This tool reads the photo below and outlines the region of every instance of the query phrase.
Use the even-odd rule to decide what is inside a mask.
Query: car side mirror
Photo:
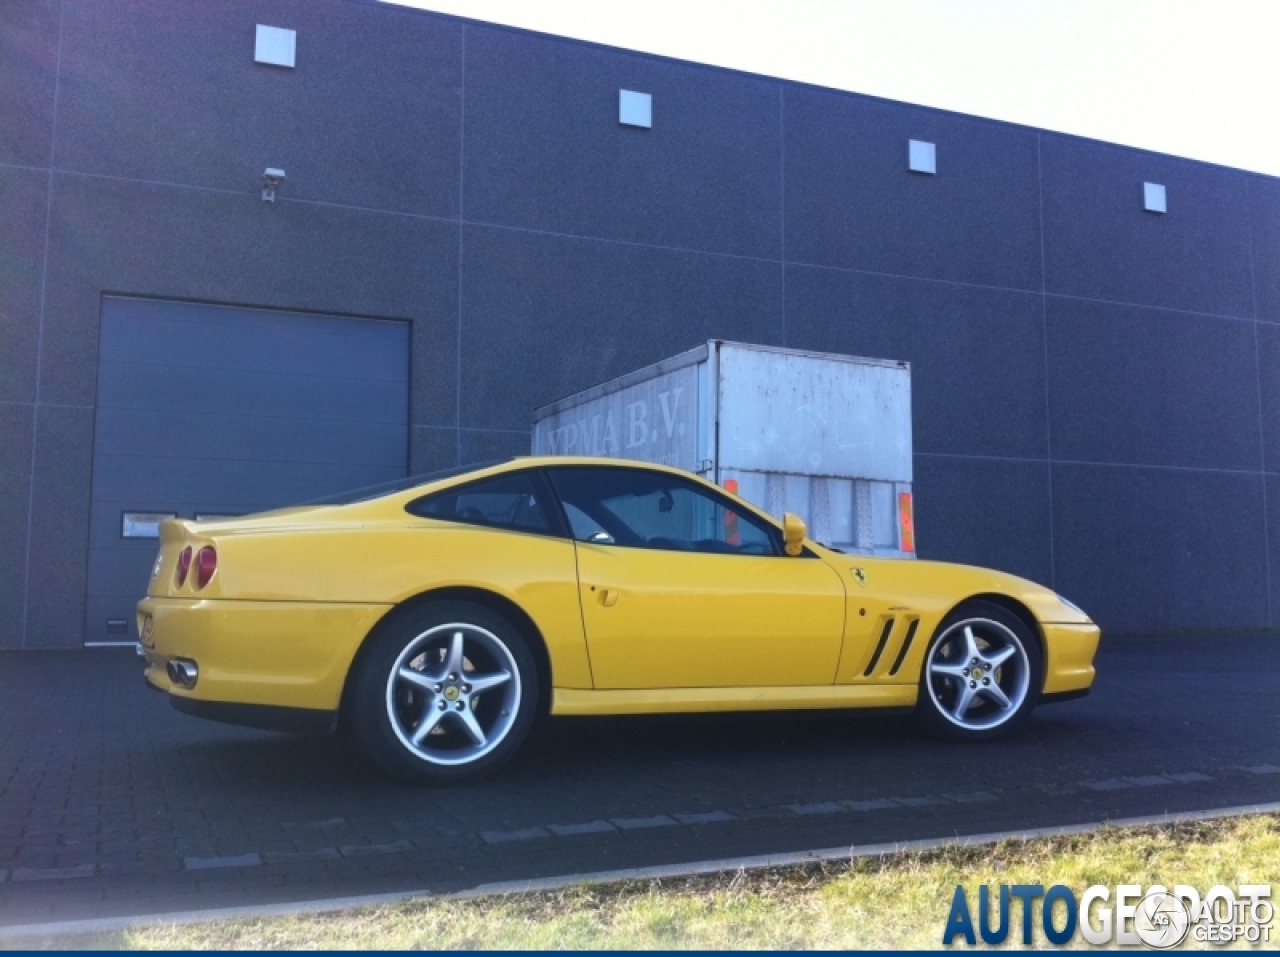
[[[807,528],[805,522],[798,516],[787,511],[783,517],[783,534],[786,554],[793,557],[801,555],[803,550],[803,542],[807,534]]]

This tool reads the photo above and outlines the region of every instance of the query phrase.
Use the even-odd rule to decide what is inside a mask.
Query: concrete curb
[[[1107,827],[1137,827],[1220,819],[1266,813],[1280,813],[1280,802],[1107,820],[1080,824],[855,846],[844,846],[786,853],[568,875],[532,880],[488,883],[450,894],[435,894],[426,888],[385,894],[333,898],[303,902],[20,925],[0,927],[0,943],[36,938],[65,937],[119,931],[134,927],[161,926],[225,920],[324,913],[428,897],[444,900],[462,900],[490,896],[554,891],[585,884],[603,884],[688,877],[719,873],[794,866],[809,863],[883,856],[908,851],[993,844],[1008,840],[1022,841],[1087,833]]]

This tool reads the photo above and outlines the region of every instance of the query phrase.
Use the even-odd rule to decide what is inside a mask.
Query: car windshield
[[[305,503],[307,505],[348,505],[366,501],[433,482],[506,463],[513,459],[506,459],[473,464],[414,475],[375,485],[362,487]]]

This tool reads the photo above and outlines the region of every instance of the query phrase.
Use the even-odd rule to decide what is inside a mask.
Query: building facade
[[[1271,628],[1280,616],[1280,181],[1264,176],[987,120],[358,0],[11,0],[0,7],[0,648],[52,649],[132,639],[129,605],[144,587],[156,541],[136,536],[151,514],[228,514],[281,505],[404,474],[527,452],[534,407],[716,337],[912,362],[918,554],[994,566],[1051,585],[1114,631]],[[650,126],[619,122],[622,90],[649,95]],[[934,145],[934,173],[909,169],[911,140]],[[271,201],[263,197],[265,169],[285,171]]]

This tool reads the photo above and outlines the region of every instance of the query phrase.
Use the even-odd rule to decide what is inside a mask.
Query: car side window
[[[574,537],[579,541],[668,550],[726,554],[778,555],[776,538],[764,523],[744,512],[733,508],[731,500],[724,499],[688,480],[672,474],[635,469],[604,467],[566,467],[547,470],[567,515]]]
[[[496,476],[431,494],[415,500],[406,506],[406,511],[420,517],[535,533],[550,533],[554,530],[543,501],[530,475],[523,472]]]

